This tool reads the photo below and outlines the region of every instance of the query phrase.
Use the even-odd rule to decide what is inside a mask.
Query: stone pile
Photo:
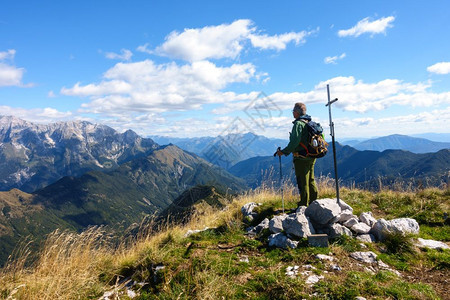
[[[337,199],[327,198],[313,201],[308,207],[300,206],[294,213],[277,215],[270,219],[266,219],[256,226],[247,228],[247,233],[251,235],[256,235],[265,229],[269,229],[271,233],[268,239],[269,245],[287,249],[288,248],[296,248],[298,244],[298,239],[303,238],[317,234],[325,234],[330,238],[334,238],[345,235],[354,237],[364,242],[383,241],[388,233],[419,234],[419,225],[414,219],[408,218],[401,218],[390,220],[380,219],[378,220],[374,218],[371,212],[364,212],[357,216],[353,214],[353,209],[341,199],[338,204]],[[258,214],[253,210],[260,204],[252,203],[247,203],[242,209],[242,213],[247,220],[253,220]]]

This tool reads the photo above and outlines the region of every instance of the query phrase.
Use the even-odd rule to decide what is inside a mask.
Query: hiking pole
[[[282,169],[281,156],[279,156],[280,173],[280,184],[282,199],[282,208],[284,214],[284,193],[283,189],[282,174]],[[276,156],[278,151],[281,151],[281,147],[278,147],[277,152],[275,152],[274,156]]]
[[[334,165],[335,175],[336,193],[337,199],[337,203],[340,204],[339,189],[338,178],[337,165],[336,152],[335,139],[334,128],[334,124],[332,121],[331,108],[331,104],[339,100],[336,97],[334,100],[330,101],[330,96],[329,85],[327,84],[328,103],[326,105],[329,109],[330,129],[330,134],[332,138],[333,152]]]

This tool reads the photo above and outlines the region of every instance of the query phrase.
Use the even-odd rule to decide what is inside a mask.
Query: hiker
[[[293,122],[293,126],[288,145],[283,150],[277,150],[277,156],[293,154],[294,167],[300,196],[299,206],[308,206],[313,201],[317,199],[318,191],[314,177],[314,166],[317,158],[310,157],[306,157],[300,154],[304,150],[300,143],[307,144],[308,136],[308,131],[305,127],[307,122],[311,121],[311,117],[306,114],[306,105],[300,102],[295,104],[293,111],[293,115],[295,119]]]

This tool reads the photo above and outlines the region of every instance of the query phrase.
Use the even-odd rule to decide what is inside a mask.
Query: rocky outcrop
[[[296,247],[299,239],[326,234],[325,239],[325,243],[315,243],[318,245],[328,245],[326,239],[327,237],[332,239],[344,235],[356,238],[360,241],[370,243],[384,240],[388,234],[392,233],[411,234],[419,234],[419,225],[416,220],[409,218],[401,218],[390,220],[380,219],[378,220],[374,218],[371,212],[362,212],[359,217],[353,214],[353,208],[342,200],[338,203],[336,199],[327,198],[314,201],[308,207],[300,206],[294,213],[274,215],[270,220],[267,218],[257,226],[248,228],[248,234],[257,234],[267,229],[272,233],[268,239],[269,246],[273,246],[286,249]],[[448,249],[450,247],[444,243],[434,241],[419,239],[417,245],[421,247],[444,249]],[[242,212],[245,218],[255,219],[258,215],[254,210],[258,205],[255,203],[249,203],[242,207]]]
[[[419,225],[416,220],[409,218],[398,218],[400,219],[395,219],[388,221],[384,219],[379,219],[372,227],[371,232],[375,235],[378,240],[384,240],[387,234],[394,233],[398,233],[407,234],[405,233],[414,234],[419,234]]]

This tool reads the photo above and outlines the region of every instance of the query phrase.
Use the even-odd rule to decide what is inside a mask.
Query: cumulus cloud
[[[339,100],[335,105],[345,111],[364,113],[371,111],[379,111],[384,110],[394,105],[399,105],[413,107],[428,107],[445,104],[450,104],[450,92],[435,93],[430,90],[431,86],[431,82],[419,83],[409,83],[396,79],[386,79],[378,82],[368,83],[361,80],[356,80],[353,76],[345,77],[337,77],[318,83],[312,90],[304,92],[294,92],[290,93],[280,92],[273,93],[267,96],[282,109],[288,109],[292,107],[292,103],[301,102],[307,104],[326,103],[326,85],[329,84],[332,88],[332,95],[339,95]],[[255,93],[234,95],[235,101],[227,103],[221,107],[214,110],[213,113],[230,113],[234,111],[242,110],[248,102],[254,99]]]
[[[121,49],[121,50],[120,54],[112,52],[106,52],[105,55],[106,58],[111,59],[117,60],[128,61],[130,60],[133,54],[130,50],[126,49]]]
[[[427,70],[429,72],[437,74],[450,74],[450,62],[441,62],[437,63],[428,67]]]
[[[31,109],[19,108],[7,106],[0,106],[0,110],[2,113],[2,115],[11,115],[28,121],[42,123],[48,123],[53,121],[70,120],[73,116],[72,112],[68,111],[66,112],[62,112],[50,107],[44,108],[37,108]]]
[[[158,54],[189,61],[193,61],[214,58],[236,58],[243,49],[242,41],[255,29],[251,25],[251,20],[237,20],[230,24],[224,24],[216,26],[208,26],[198,29],[186,29],[181,33],[175,31],[171,33],[166,37],[166,41],[160,46],[155,49]]]
[[[220,103],[233,100],[236,95],[221,91],[228,85],[234,83],[247,83],[256,76],[255,67],[251,64],[236,64],[226,67],[219,67],[208,61],[198,61],[191,64],[179,65],[175,63],[157,64],[150,60],[133,63],[119,63],[105,72],[101,82],[83,85],[79,82],[70,88],[63,87],[60,94],[74,96],[89,97],[91,102],[83,104],[83,108],[87,111],[96,113],[131,112],[161,112],[171,110],[186,110],[199,109],[206,103]]]
[[[29,86],[22,83],[22,79],[25,72],[25,68],[19,68],[11,64],[10,60],[11,61],[14,59],[16,51],[13,49],[11,49],[0,53],[0,87],[5,86],[15,86],[24,87]]]
[[[281,50],[285,49],[288,43],[293,42],[297,45],[305,42],[306,37],[316,31],[306,31],[285,33],[271,36],[257,33],[257,29],[249,19],[239,19],[230,24],[223,24],[216,26],[207,26],[202,28],[190,29],[185,29],[182,33],[175,31],[169,34],[162,45],[156,48],[155,53],[165,56],[181,59],[188,61],[196,61],[208,59],[214,59],[229,58],[233,59],[237,58],[244,48],[245,43],[249,41],[253,47],[263,49]],[[139,47],[141,52],[150,52],[145,45]]]
[[[338,60],[340,60],[346,57],[346,53],[342,53],[341,55],[337,56],[329,57],[325,57],[324,62],[326,64],[336,64]]]
[[[371,21],[369,17],[360,20],[354,27],[347,29],[338,31],[338,36],[342,37],[346,37],[350,36],[357,37],[365,33],[368,33],[372,35],[376,34],[385,33],[388,28],[393,27],[393,22],[396,18],[392,16],[390,16]]]

